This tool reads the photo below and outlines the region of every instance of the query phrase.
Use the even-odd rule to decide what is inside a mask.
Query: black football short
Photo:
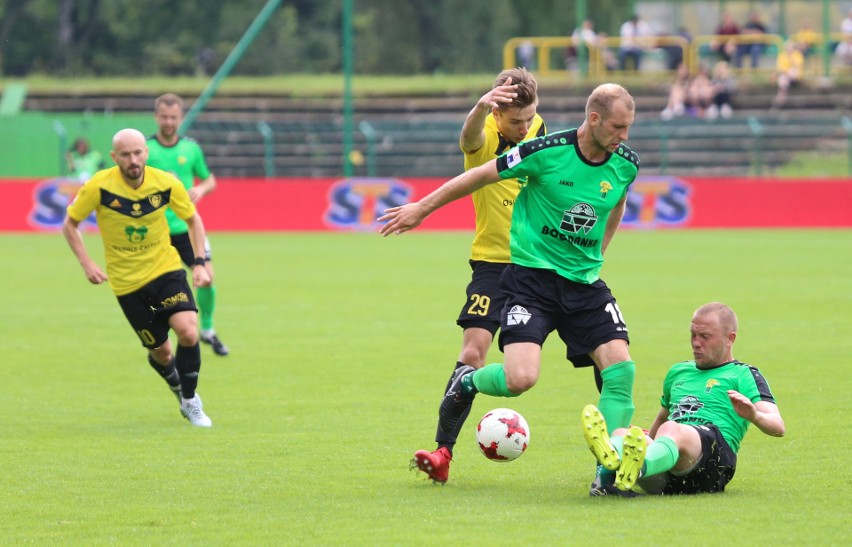
[[[539,269],[510,264],[503,273],[501,287],[507,299],[503,309],[499,346],[501,350],[509,343],[530,342],[542,345],[551,331],[556,330],[567,347],[567,357],[575,367],[593,366],[594,362],[588,353],[606,342],[617,339],[629,340],[627,327],[613,295],[602,280],[587,284],[573,282],[549,270]]]
[[[471,260],[472,278],[466,289],[467,299],[457,319],[457,324],[465,329],[473,327],[482,328],[489,331],[493,336],[500,327],[502,310],[505,301],[505,297],[500,287],[502,273],[508,264]]]
[[[151,349],[159,347],[168,339],[170,315],[180,311],[198,311],[184,269],[167,273],[155,279],[137,291],[116,297],[126,317],[145,347]]]
[[[192,268],[194,264],[195,257],[190,238],[188,233],[184,233],[180,234],[171,234],[171,245],[176,248],[182,261],[187,267]],[[209,241],[205,236],[204,258],[208,261],[212,260],[212,253]]]
[[[701,460],[696,468],[684,475],[676,475],[668,472],[668,480],[662,492],[665,495],[712,493],[724,491],[726,484],[734,477],[737,460],[737,456],[730,447],[723,437],[718,427],[714,425],[692,425],[696,430],[701,438],[702,452]]]

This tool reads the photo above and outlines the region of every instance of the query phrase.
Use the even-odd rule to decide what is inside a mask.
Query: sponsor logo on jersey
[[[509,151],[506,157],[507,165],[510,169],[521,162],[520,148],[516,147]]]
[[[527,324],[531,317],[531,314],[523,307],[515,304],[509,311],[507,315],[507,325],[509,326]]]
[[[672,415],[671,419],[676,421],[680,419],[687,418],[696,413],[704,406],[697,397],[689,395],[682,398],[678,401],[676,408]]]
[[[165,299],[161,301],[161,304],[164,309],[169,309],[180,303],[185,303],[189,302],[189,298],[187,294],[183,292],[180,292],[176,294]]]
[[[593,207],[589,203],[583,202],[576,204],[564,213],[562,221],[560,225],[560,229],[566,232],[573,233],[583,232],[584,234],[588,234],[597,222],[597,216]]]
[[[140,242],[144,240],[147,236],[148,228],[145,226],[136,227],[131,225],[129,225],[124,228],[125,235],[130,242]]]

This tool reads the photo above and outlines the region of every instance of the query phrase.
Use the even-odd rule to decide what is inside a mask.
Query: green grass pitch
[[[615,237],[602,275],[614,291],[631,330],[631,353],[637,363],[635,423],[647,426],[656,412],[663,376],[670,364],[689,357],[688,321],[695,307],[710,300],[724,300],[740,314],[740,334],[734,355],[762,369],[776,395],[789,432],[784,439],[770,438],[751,428],[743,443],[736,477],[723,495],[623,500],[587,497],[594,465],[579,428],[579,409],[597,399],[590,370],[570,368],[557,335],[546,342],[540,382],[531,391],[512,401],[479,396],[456,451],[449,483],[436,487],[407,468],[413,450],[433,447],[438,399],[460,348],[460,330],[454,325],[469,274],[466,262],[471,234],[417,232],[384,239],[375,234],[212,234],[219,292],[217,328],[233,354],[219,359],[204,347],[200,391],[215,427],[197,430],[182,419],[171,393],[145,362],[143,351],[106,286],[89,286],[61,235],[1,235],[0,318],[0,544],[405,545],[466,543],[500,545],[643,544],[843,544],[848,541],[852,391],[848,364],[852,353],[852,232],[841,230],[724,231],[624,231]],[[518,461],[505,464],[489,463],[476,449],[472,423],[488,410],[503,405],[519,410],[531,425],[531,447]],[[84,237],[93,256],[101,257],[99,237]]]

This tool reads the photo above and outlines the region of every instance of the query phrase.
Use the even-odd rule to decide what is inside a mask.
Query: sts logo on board
[[[330,187],[328,197],[328,207],[323,218],[328,226],[339,229],[347,229],[363,231],[374,231],[380,224],[375,220],[383,214],[385,209],[402,205],[408,202],[413,190],[410,186],[397,179],[391,178],[349,178],[337,182]]]
[[[625,213],[622,221],[622,225],[635,228],[674,227],[685,226],[691,216],[692,204],[690,198],[692,188],[684,181],[675,177],[637,177],[630,187],[627,199]]]

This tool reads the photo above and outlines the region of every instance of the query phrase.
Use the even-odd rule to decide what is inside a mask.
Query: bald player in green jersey
[[[195,141],[178,133],[183,117],[184,106],[181,97],[168,92],[155,100],[155,118],[158,128],[157,133],[147,139],[149,151],[148,165],[173,173],[185,186],[194,204],[198,204],[203,197],[215,189],[216,179],[207,166],[204,154],[199,144]],[[197,288],[200,322],[200,340],[211,346],[215,354],[225,356],[230,350],[220,340],[215,329],[213,316],[216,305],[216,289],[212,282],[214,275],[211,250],[209,240],[205,240],[204,254],[205,266],[211,279],[211,285]],[[191,267],[194,257],[187,233],[187,225],[169,208],[166,213],[173,245],[178,251],[182,260],[187,267]]]
[[[203,224],[186,190],[172,174],[146,166],[147,148],[144,134],[134,129],[123,129],[114,135],[111,156],[117,166],[96,173],[82,187],[68,208],[62,232],[90,283],[99,284],[108,281],[127,319],[148,352],[148,363],[164,379],[179,401],[181,414],[195,426],[210,427],[213,423],[204,412],[200,397],[196,392],[201,362],[198,339],[196,306],[180,258],[170,241],[165,211],[170,208],[188,224],[192,247],[202,252],[205,237]],[[104,250],[106,273],[90,258],[78,229],[79,223],[95,211]],[[199,288],[211,282],[201,258],[192,269],[193,284]],[[173,352],[169,334],[170,329],[177,335],[177,347]]]
[[[605,450],[592,449],[601,464],[614,472],[613,482],[617,489],[628,491],[637,484],[644,493],[665,494],[690,494],[722,492],[735,474],[738,452],[749,425],[753,424],[766,435],[780,437],[785,434],[785,425],[767,382],[758,369],[733,358],[732,348],[737,337],[738,324],[735,312],[725,304],[714,302],[699,307],[691,318],[690,331],[693,359],[673,365],[665,377],[660,409],[647,435],[638,427],[617,428],[609,439],[603,417],[593,405],[587,405],[581,416],[585,437],[590,446],[605,445]]]
[[[476,393],[513,398],[534,386],[540,374],[542,344],[554,329],[566,344],[568,357],[577,367],[592,363],[601,371],[600,409],[612,427],[628,427],[634,411],[632,392],[636,366],[629,356],[627,326],[613,294],[599,276],[604,254],[619,225],[625,209],[627,190],[638,174],[638,156],[624,144],[636,113],[633,98],[623,87],[606,83],[594,89],[587,101],[584,121],[579,128],[549,134],[525,142],[495,159],[455,177],[419,201],[385,210],[381,234],[400,234],[418,226],[430,213],[450,202],[506,178],[527,178],[514,205],[510,231],[510,264],[502,274],[501,287],[506,296],[501,319],[499,342],[505,361],[478,368],[459,367],[439,409],[439,428],[451,432]]]
[[[482,368],[495,335],[500,327],[501,310],[505,299],[500,288],[500,276],[510,260],[509,249],[509,230],[514,203],[522,185],[518,179],[512,178],[479,189],[471,195],[475,213],[475,232],[469,262],[472,272],[471,279],[466,288],[466,298],[456,322],[463,329],[462,347],[449,380],[451,382],[456,369],[466,366]],[[459,145],[464,155],[464,168],[470,169],[494,159],[518,143],[547,133],[544,121],[537,112],[538,101],[537,82],[532,74],[523,67],[505,69],[497,76],[491,89],[480,98],[468,114],[461,131]],[[411,461],[412,466],[427,474],[430,479],[439,483],[447,483],[453,448],[469,411],[462,414],[453,431],[437,430],[435,440],[438,446],[435,451],[417,450]]]

